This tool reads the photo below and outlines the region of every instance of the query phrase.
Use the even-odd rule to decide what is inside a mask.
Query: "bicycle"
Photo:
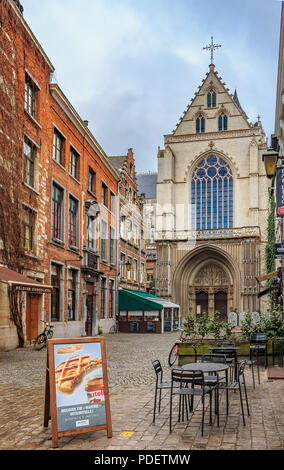
[[[40,320],[45,324],[42,334],[41,332],[34,341],[34,349],[36,350],[40,350],[47,346],[47,341],[53,337],[53,330],[54,326],[49,324],[44,321]]]
[[[188,341],[186,336],[184,336],[184,331],[182,330],[178,340],[172,347],[169,354],[168,361],[169,366],[172,367],[176,361],[178,357],[178,345],[184,343]],[[195,362],[197,361],[197,352],[195,344],[190,344],[190,345],[193,349],[194,350]]]
[[[118,333],[119,331],[119,324],[116,320],[116,323],[113,325],[111,327],[109,331],[109,335],[110,334]]]

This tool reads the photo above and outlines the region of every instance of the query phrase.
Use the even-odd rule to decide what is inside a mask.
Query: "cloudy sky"
[[[255,122],[259,113],[270,143],[270,135],[274,130],[274,123],[281,1],[275,0],[148,0],[21,0],[24,7],[24,17],[55,67],[55,76],[59,85],[82,118],[89,121],[89,128],[108,155],[125,155],[130,147],[134,149],[137,171],[156,171],[157,146],[163,147],[163,135],[172,132],[208,70],[210,53],[201,49],[210,43],[211,35],[222,47],[215,52],[214,63],[218,72],[232,93],[237,89],[240,102],[251,122]]]

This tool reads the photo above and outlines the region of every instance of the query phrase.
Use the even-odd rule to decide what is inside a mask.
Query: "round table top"
[[[203,362],[197,362],[193,363],[188,363],[181,367],[182,370],[192,371],[213,372],[218,372],[226,370],[230,367],[229,366],[223,363]]]

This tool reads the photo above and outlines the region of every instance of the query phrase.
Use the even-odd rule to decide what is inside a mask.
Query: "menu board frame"
[[[104,338],[82,337],[84,338],[60,338],[48,340],[47,355],[47,366],[46,377],[45,398],[44,421],[44,426],[48,427],[49,420],[51,420],[52,438],[52,447],[54,448],[58,447],[58,439],[61,437],[74,435],[106,429],[108,438],[112,438],[112,429],[110,405],[108,381],[105,342]],[[91,426],[84,426],[74,429],[70,429],[62,431],[58,431],[57,395],[55,373],[55,346],[59,345],[71,347],[74,346],[74,350],[76,351],[76,346],[86,344],[90,345],[90,343],[99,343],[100,346],[102,365],[101,364],[104,391],[106,424]],[[69,404],[72,398],[72,394],[69,394]]]

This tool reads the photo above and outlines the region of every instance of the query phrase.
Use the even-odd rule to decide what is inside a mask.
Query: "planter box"
[[[183,343],[178,345],[179,366],[181,366],[187,363],[192,362],[192,358],[194,358],[194,349],[190,346],[190,342],[187,343]],[[208,348],[214,347],[219,340],[215,341],[216,340],[211,340],[198,340],[195,342],[198,356],[202,356],[204,354],[210,354],[212,351]],[[236,345],[239,349],[238,350],[238,357],[245,356],[249,356],[249,350],[250,342],[244,342],[242,343],[236,343]],[[267,344],[267,354],[272,356],[272,342],[270,339]],[[278,355],[279,347],[278,342],[274,344],[274,353]]]

